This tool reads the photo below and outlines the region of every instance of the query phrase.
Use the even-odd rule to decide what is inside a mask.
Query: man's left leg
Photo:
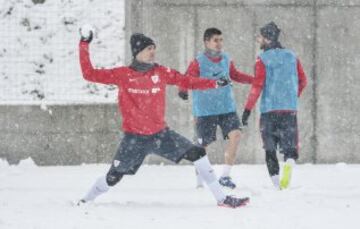
[[[195,147],[191,148],[184,154],[183,159],[185,159],[193,162],[196,169],[212,193],[216,200],[219,206],[234,208],[239,207],[246,205],[249,201],[249,197],[239,198],[225,195],[214,173],[214,172],[204,148],[197,146],[193,146]]]
[[[287,149],[284,153],[284,159],[285,163],[283,167],[282,176],[281,180],[280,181],[280,189],[287,189],[290,185],[292,175],[294,167],[295,167],[297,158],[298,158],[297,149]]]
[[[146,155],[146,148],[143,140],[138,136],[130,134],[125,134],[117,150],[112,163],[108,172],[106,176],[102,176],[97,179],[90,189],[86,194],[77,204],[80,205],[90,201],[94,201],[97,197],[107,192],[110,188],[114,186],[121,180],[124,175],[132,175],[136,173],[138,169],[141,165]]]
[[[236,158],[236,154],[240,140],[241,136],[240,126],[240,122],[238,117],[236,113],[228,113],[230,114],[221,115],[219,118],[219,124],[221,128],[223,133],[224,139],[228,139],[228,143],[225,150],[224,155],[224,161],[223,172],[219,180],[219,183],[224,186],[232,189],[237,188],[235,184],[232,180],[230,174],[233,165],[234,165]]]
[[[283,114],[281,125],[281,132],[282,132],[279,144],[280,146],[280,152],[284,154],[284,159],[285,163],[283,168],[282,177],[280,181],[280,189],[287,189],[290,185],[291,179],[294,167],[298,158],[298,135],[297,118],[295,112],[290,112],[292,113]]]
[[[193,144],[187,139],[174,131],[169,130],[157,138],[160,142],[159,148],[153,152],[160,156],[172,161],[176,163],[183,159],[193,162],[195,167],[199,174],[202,178],[205,183],[209,188],[216,200],[219,206],[223,206],[235,208],[245,205],[249,200],[249,198],[238,198],[225,195],[219,183],[212,167],[207,156],[204,148]]]

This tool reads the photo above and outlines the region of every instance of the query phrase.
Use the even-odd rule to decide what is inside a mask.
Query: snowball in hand
[[[83,25],[80,29],[80,35],[85,38],[88,38],[90,36],[90,32],[94,33],[94,29],[90,24],[87,24]]]

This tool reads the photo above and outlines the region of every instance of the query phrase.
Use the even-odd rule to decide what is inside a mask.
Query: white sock
[[[196,177],[197,187],[202,187],[203,185],[203,180],[201,176],[200,176],[198,171],[195,169]]]
[[[229,177],[230,175],[231,170],[232,166],[233,165],[229,165],[225,164],[223,167],[223,172],[221,177]]]
[[[207,185],[218,203],[222,202],[226,197],[215,175],[211,165],[209,161],[208,156],[205,156],[194,162],[194,166],[195,166],[199,174]]]
[[[294,167],[296,164],[295,160],[291,158],[288,158],[285,163],[291,166],[292,167]]]
[[[98,196],[108,191],[110,187],[107,183],[106,181],[106,177],[104,176],[100,177],[99,177],[83,199],[86,201],[92,201]]]
[[[278,185],[280,184],[279,179],[280,181],[279,175],[275,175],[270,177],[272,181],[272,182],[276,188],[277,188],[281,187]]]

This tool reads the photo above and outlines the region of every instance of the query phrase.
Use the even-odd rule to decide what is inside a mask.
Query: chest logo
[[[159,76],[158,75],[155,75],[151,76],[151,79],[154,84],[158,83],[159,81]]]

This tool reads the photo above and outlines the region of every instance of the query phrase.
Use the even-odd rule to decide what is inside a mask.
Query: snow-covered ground
[[[95,203],[82,207],[74,207],[71,202],[82,196],[97,177],[107,171],[108,165],[88,165],[69,167],[36,167],[31,160],[23,161],[17,166],[10,166],[5,162],[0,160],[0,228],[8,229],[21,228],[33,229],[101,228],[132,229],[136,228],[173,229],[195,228],[199,229],[222,228],[232,229],[233,228],[298,229],[324,228],[328,229],[359,228],[360,198],[360,165],[348,165],[344,164],[330,165],[314,165],[308,164],[296,166],[293,185],[290,190],[282,191],[273,190],[269,180],[266,175],[266,169],[264,165],[244,165],[236,166],[233,171],[234,179],[240,187],[233,193],[251,196],[251,203],[246,207],[237,209],[218,208],[207,190],[199,190],[194,188],[194,170],[192,166],[143,166],[136,176],[128,176],[119,184],[108,193],[98,198]],[[216,171],[220,172],[222,167],[216,166]]]
[[[1,65],[0,72],[0,103],[10,104],[17,103],[61,103],[84,102],[116,102],[116,91],[114,87],[88,83],[82,78],[78,58],[79,27],[85,24],[93,24],[97,34],[91,46],[91,57],[96,67],[110,67],[124,64],[124,0],[46,0],[44,4],[35,4],[30,0],[2,0],[0,6],[0,61]]]

